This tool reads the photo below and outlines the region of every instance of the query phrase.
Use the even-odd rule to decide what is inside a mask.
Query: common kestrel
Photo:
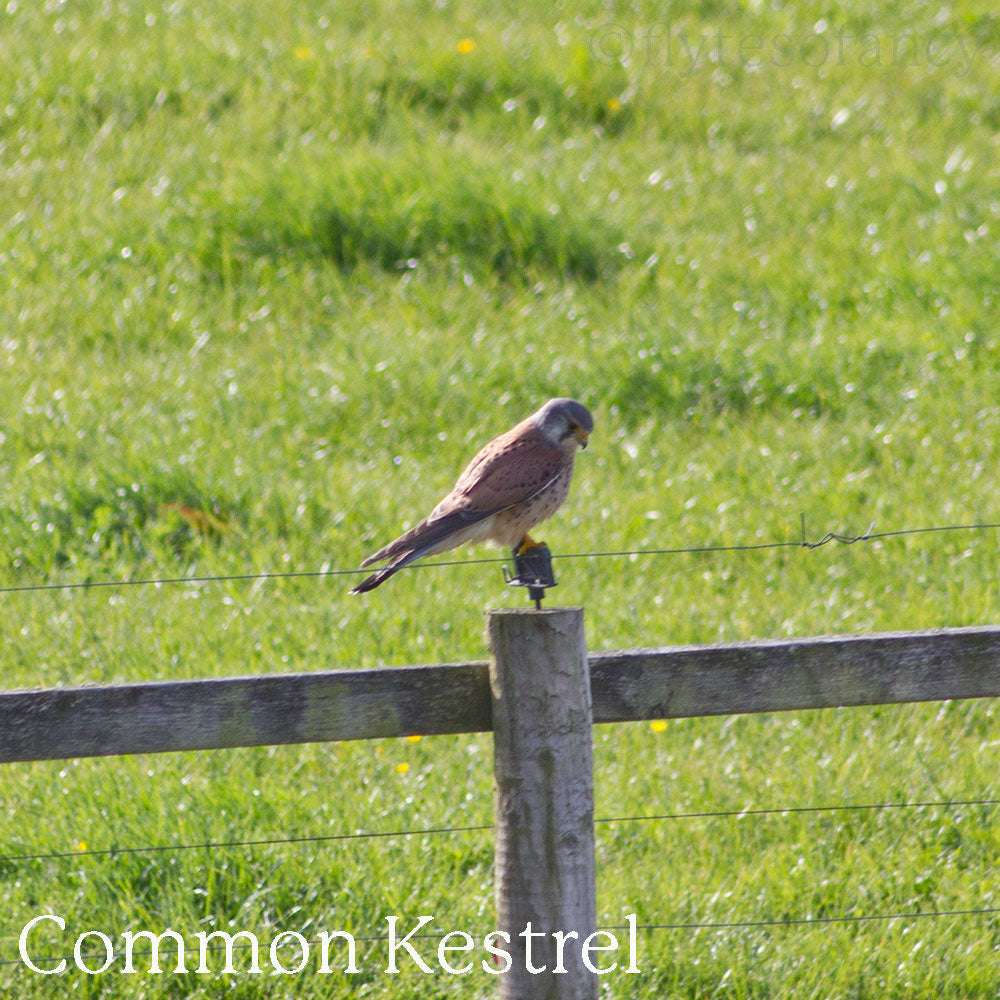
[[[590,413],[580,402],[565,398],[550,399],[539,410],[485,446],[463,472],[452,489],[420,523],[366,559],[361,566],[388,561],[354,588],[353,593],[369,592],[412,561],[450,549],[468,541],[490,541],[519,553],[537,544],[527,534],[532,527],[554,514],[567,497],[577,447],[585,447],[594,422]]]

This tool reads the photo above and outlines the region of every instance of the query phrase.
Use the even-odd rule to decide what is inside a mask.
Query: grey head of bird
[[[594,424],[592,415],[584,405],[575,400],[567,398],[555,398],[548,401],[528,419],[538,428],[544,439],[554,446],[559,446],[572,437],[580,446],[585,448]]]

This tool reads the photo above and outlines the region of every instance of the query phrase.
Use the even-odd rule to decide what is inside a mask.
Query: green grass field
[[[0,14],[0,337],[0,586],[351,567],[429,509],[480,445],[555,394],[581,398],[598,421],[566,506],[542,534],[556,553],[754,543],[818,535],[1000,521],[1000,332],[1000,18],[988,2],[871,7],[863,3],[483,4],[170,3],[12,0]],[[386,975],[380,944],[361,951],[359,975],[127,975],[34,975],[17,960],[20,928],[40,912],[62,914],[68,929],[39,928],[37,954],[68,957],[81,930],[216,930],[385,933],[388,914],[482,934],[494,928],[490,832],[113,855],[87,853],[117,848],[488,824],[492,816],[490,739],[438,738],[3,766],[0,779],[0,991],[12,998],[492,997],[494,976]],[[407,571],[364,599],[347,596],[354,576],[2,594],[3,689],[483,659],[484,609],[524,599],[505,589],[496,564]],[[1000,907],[1000,816],[984,805],[598,824],[600,922],[711,923]],[[982,701],[596,728],[597,817],[1000,797],[997,706]],[[909,536],[845,548],[560,561],[558,602],[585,605],[591,649],[985,623],[998,618],[996,531]],[[606,996],[636,998],[998,998],[1000,919],[976,916],[641,933],[639,976],[605,976]]]

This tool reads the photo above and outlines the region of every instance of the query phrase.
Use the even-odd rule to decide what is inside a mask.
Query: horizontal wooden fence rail
[[[490,688],[486,661],[459,664],[35,690],[0,693],[0,762],[7,762],[388,737],[488,731],[492,729]],[[1000,696],[1000,627],[989,626],[900,633],[774,640],[589,653],[594,723]]]

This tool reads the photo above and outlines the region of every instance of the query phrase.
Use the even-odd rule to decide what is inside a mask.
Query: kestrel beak
[[[573,435],[579,442],[581,448],[585,449],[588,443],[589,435],[583,428],[578,426],[572,431]]]

